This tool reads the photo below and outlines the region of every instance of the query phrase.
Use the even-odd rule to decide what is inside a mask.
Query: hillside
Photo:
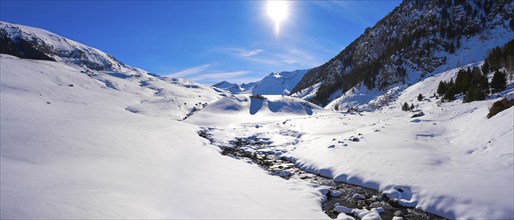
[[[389,14],[366,31],[336,56],[324,64],[309,71],[292,91],[290,95],[307,99],[324,106],[353,88],[360,91],[367,90],[376,91],[375,94],[383,94],[393,84],[411,84],[442,71],[455,68],[462,65],[483,60],[489,50],[494,47],[502,45],[514,38],[514,24],[512,20],[514,8],[514,3],[507,0],[494,1],[490,0],[456,1],[447,0],[439,1],[426,1],[411,0],[403,2]]]

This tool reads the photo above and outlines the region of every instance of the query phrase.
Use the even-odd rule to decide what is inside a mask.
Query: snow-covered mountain
[[[227,81],[223,81],[218,83],[217,83],[211,86],[218,88],[226,90],[232,93],[240,93],[245,91],[246,90],[239,85],[234,83],[231,83]]]
[[[224,89],[231,92],[235,94],[240,93],[246,93],[266,95],[288,95],[290,92],[302,78],[308,70],[297,70],[293,71],[287,71],[272,73],[265,77],[260,81],[248,83],[244,83],[240,85],[224,81],[218,83],[213,85],[213,87]]]
[[[252,94],[273,95],[288,95],[290,92],[298,83],[307,72],[309,70],[296,70],[294,71],[287,71],[276,73],[272,73],[256,83],[252,90]]]
[[[26,58],[48,60],[56,60],[61,62],[70,63],[86,67],[92,70],[101,70],[127,73],[130,72],[144,72],[141,70],[124,64],[112,56],[97,49],[86,46],[82,44],[47,31],[42,29],[0,21],[0,41],[2,46],[1,53],[13,55],[22,58]]]
[[[508,0],[436,1],[430,1],[409,0],[403,2],[390,13],[366,31],[336,56],[324,64],[309,71],[291,92],[293,96],[307,99],[324,106],[350,90],[367,90],[377,94],[383,94],[393,84],[412,84],[422,79],[442,71],[455,68],[466,64],[483,60],[489,50],[494,47],[502,45],[514,38],[514,24],[512,20],[514,8],[514,3]]]

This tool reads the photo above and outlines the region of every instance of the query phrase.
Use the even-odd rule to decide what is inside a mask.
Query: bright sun
[[[280,31],[280,24],[287,18],[289,11],[288,7],[288,3],[285,1],[274,0],[276,1],[268,1],[267,3],[266,10],[269,17],[273,20],[275,27],[275,33],[278,35]]]

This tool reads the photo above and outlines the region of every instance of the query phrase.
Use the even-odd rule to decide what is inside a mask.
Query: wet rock
[[[334,197],[340,197],[342,194],[342,192],[334,190],[332,191],[330,191],[330,195]]]
[[[335,211],[339,213],[344,213],[348,214],[352,213],[352,210],[354,210],[347,207],[337,204],[336,205],[334,209],[334,211]]]
[[[394,212],[394,216],[401,217],[399,216],[403,216],[403,212],[400,210]]]
[[[327,195],[329,192],[329,190],[325,188],[319,190],[322,195]]]
[[[381,200],[381,198],[379,196],[373,195],[372,196],[369,200],[372,202],[382,201]]]
[[[357,199],[365,199],[365,197],[363,195],[356,193],[354,194],[353,194],[352,198]]]
[[[370,204],[369,207],[372,208],[377,208],[382,206],[382,203],[380,202],[374,202]]]
[[[272,175],[283,177],[290,177],[292,174],[290,172],[282,170],[278,170],[280,171],[275,171],[271,172],[271,176]]]

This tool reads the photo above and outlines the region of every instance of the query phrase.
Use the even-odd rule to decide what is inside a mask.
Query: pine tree
[[[407,102],[405,102],[402,107],[403,112],[404,111],[408,111],[409,110],[409,106]]]
[[[412,102],[409,108],[409,110],[413,110],[415,107]]]
[[[417,98],[418,101],[422,101],[424,97],[422,97],[424,96],[420,93]]]
[[[493,93],[501,92],[501,91],[505,90],[506,86],[506,74],[502,71],[500,71],[496,70],[492,79],[490,86]]]
[[[439,85],[437,89],[437,94],[442,96],[443,95],[445,94],[447,89],[447,85],[444,81],[440,81]]]
[[[464,97],[463,103],[464,102],[470,102],[475,101],[484,100],[486,96],[485,95],[480,89],[479,87],[470,87],[466,93]]]
[[[482,73],[485,74],[489,73],[490,66],[488,61],[486,59],[485,61],[481,68],[482,69]]]
[[[454,86],[453,81],[451,81],[445,94],[444,95],[443,99],[450,101],[456,100],[455,99],[456,91],[455,84]]]
[[[489,84],[488,79],[486,75],[481,75],[478,80],[478,85],[480,89],[480,90],[484,95],[486,98],[489,93]]]

